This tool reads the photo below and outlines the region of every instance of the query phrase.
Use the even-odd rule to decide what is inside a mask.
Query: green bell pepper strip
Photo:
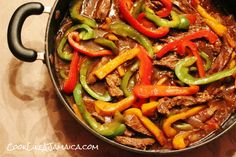
[[[119,49],[118,48],[113,41],[107,39],[102,37],[99,37],[95,39],[94,42],[100,45],[108,48],[111,49],[114,54],[118,54],[119,53]]]
[[[81,23],[86,24],[91,27],[94,28],[96,28],[98,26],[95,20],[93,19],[91,19],[82,15],[79,13],[83,2],[83,0],[74,0],[71,4],[71,6],[69,10],[71,18],[75,20],[77,20]]]
[[[133,17],[137,18],[139,14],[142,10],[142,8],[145,3],[145,1],[143,0],[139,0],[135,2],[131,11],[131,13],[133,16]]]
[[[57,52],[59,57],[64,60],[69,61],[72,59],[73,55],[74,54],[66,51],[63,51],[63,49],[67,41],[67,38],[68,34],[79,29],[82,29],[82,31],[81,31],[79,36],[81,40],[87,40],[91,39],[95,37],[95,33],[93,29],[91,29],[88,25],[84,24],[81,24],[73,26],[72,27],[68,29],[62,38],[60,42],[58,47],[57,48]]]
[[[212,62],[209,57],[205,52],[201,51],[200,54],[201,57],[205,60],[204,69],[206,71],[208,71],[211,67]],[[196,67],[192,67],[191,66],[190,71],[195,71],[198,69]]]
[[[66,70],[64,69],[60,69],[59,72],[61,78],[66,80],[68,77],[67,73],[66,75]]]
[[[162,18],[161,18],[155,14],[155,12],[151,9],[147,7],[146,6],[144,13],[145,11],[146,18],[153,22],[158,26],[163,26],[171,28],[178,28],[178,27],[180,23],[180,17],[175,11],[171,11],[171,16],[172,20],[170,21],[166,19]]]
[[[178,29],[188,29],[190,25],[190,21],[189,20],[186,16],[180,15],[179,16],[180,22],[178,26]]]
[[[139,63],[137,62],[133,63],[135,64],[130,68],[131,69],[127,71],[121,81],[121,86],[120,86],[122,90],[123,91],[125,96],[128,97],[132,95],[132,92],[129,88],[128,90],[128,85],[132,76],[133,75],[135,71],[137,71],[139,67]]]
[[[101,124],[95,120],[87,110],[84,104],[82,97],[82,88],[81,84],[77,84],[73,92],[73,94],[75,101],[82,116],[84,120],[88,123],[91,128],[100,134],[104,136],[111,137],[111,138],[123,134],[126,128],[126,127],[123,123],[123,116],[118,112],[115,113],[114,118],[111,122],[103,124]]]
[[[189,67],[195,63],[196,62],[196,58],[194,57],[187,57],[179,61],[176,65],[175,69],[175,73],[179,80],[180,80],[186,84],[191,85],[202,85],[211,83],[226,77],[228,77],[236,73],[236,65],[234,68],[215,73],[211,75],[207,76],[203,78],[195,78],[191,75],[189,73]]]
[[[80,76],[80,82],[83,87],[88,94],[94,98],[98,100],[107,101],[111,101],[112,98],[111,97],[107,91],[105,94],[106,95],[102,95],[95,92],[88,86],[86,79],[88,69],[92,62],[90,62],[92,61],[88,59],[81,65]]]
[[[142,35],[133,28],[130,26],[122,22],[115,22],[110,25],[110,30],[114,33],[121,36],[126,37],[128,37],[136,41],[144,47],[148,52],[149,57],[151,57],[152,58],[154,54],[154,51],[151,43],[149,39],[146,37]]]

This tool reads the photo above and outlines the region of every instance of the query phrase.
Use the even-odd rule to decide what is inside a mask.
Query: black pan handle
[[[36,60],[37,58],[37,53],[35,50],[29,49],[23,46],[21,38],[21,33],[23,24],[27,17],[31,16],[32,15],[38,15],[42,14],[44,10],[44,6],[40,3],[36,2],[31,2],[22,5],[16,10],[11,18],[8,28],[8,35],[7,33],[8,43],[9,47],[13,55],[17,58],[23,61],[30,62],[32,62]]]

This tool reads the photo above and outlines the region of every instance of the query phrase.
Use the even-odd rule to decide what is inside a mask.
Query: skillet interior
[[[184,152],[203,145],[215,139],[223,134],[236,124],[236,113],[232,114],[228,120],[216,131],[203,139],[184,149],[180,150],[165,150],[157,151],[145,150],[141,150],[125,146],[115,142],[114,141],[100,135],[93,130],[77,118],[75,114],[70,106],[66,101],[65,98],[61,92],[60,89],[59,81],[57,77],[54,62],[53,63],[55,52],[55,37],[58,30],[60,26],[60,24],[67,12],[70,1],[71,0],[57,0],[54,5],[51,12],[50,17],[48,21],[47,32],[45,40],[46,55],[45,58],[46,64],[48,68],[49,72],[57,94],[62,103],[64,104],[66,108],[75,119],[85,128],[97,137],[113,145],[126,150],[138,153],[153,154],[157,155],[160,154],[169,154],[181,152]],[[224,10],[228,10],[226,11],[232,12],[232,9],[221,8]],[[220,3],[216,4],[219,6],[223,6],[221,1]]]

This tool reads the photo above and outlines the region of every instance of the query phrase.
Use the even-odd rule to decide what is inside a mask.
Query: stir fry
[[[77,116],[96,132],[121,144],[140,149],[152,150],[173,149],[183,149],[200,140],[219,128],[236,109],[236,95],[235,91],[236,83],[236,27],[233,15],[225,15],[207,0],[108,0],[73,0],[70,5],[67,14],[61,25],[56,38],[56,54],[54,58],[62,91]]]

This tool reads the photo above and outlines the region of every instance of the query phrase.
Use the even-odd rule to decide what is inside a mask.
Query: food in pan
[[[236,97],[235,93],[236,81],[236,50],[236,24],[232,15],[226,15],[211,2],[207,0],[135,0],[73,0],[70,5],[67,14],[61,25],[56,38],[56,54],[54,58],[61,88],[68,102],[80,119],[98,133],[121,144],[140,149],[152,150],[175,149],[184,149],[205,137],[219,128],[236,109]]]

